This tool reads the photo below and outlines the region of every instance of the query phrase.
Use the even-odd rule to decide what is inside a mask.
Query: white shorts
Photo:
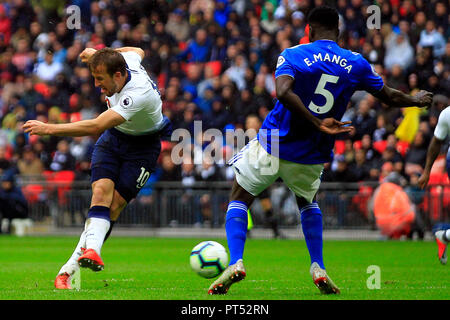
[[[257,139],[253,139],[238,153],[230,159],[229,164],[233,166],[237,182],[242,187],[248,192],[254,196],[258,195],[272,184],[280,177],[283,181],[296,196],[301,197],[311,203],[320,186],[320,179],[324,166],[323,164],[300,164],[280,159],[268,153],[262,146]]]

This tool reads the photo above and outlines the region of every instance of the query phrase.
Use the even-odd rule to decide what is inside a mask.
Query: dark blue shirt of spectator
[[[183,52],[178,55],[178,59],[182,60],[186,60],[188,62],[205,62],[209,61],[210,54],[211,48],[211,44],[207,34],[206,30],[202,29],[198,29],[195,36],[195,39],[189,43],[187,48]]]

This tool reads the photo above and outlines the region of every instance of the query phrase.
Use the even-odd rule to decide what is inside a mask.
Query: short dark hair
[[[95,68],[100,65],[105,65],[107,73],[112,77],[116,72],[120,72],[122,75],[126,75],[126,69],[127,65],[123,56],[117,51],[113,49],[109,48],[104,48],[97,51],[90,57],[89,62],[89,67],[91,71],[95,71]]]
[[[313,9],[308,15],[307,21],[311,25],[320,26],[328,30],[333,30],[338,29],[339,25],[339,16],[338,12],[335,8],[328,6],[320,6]]]

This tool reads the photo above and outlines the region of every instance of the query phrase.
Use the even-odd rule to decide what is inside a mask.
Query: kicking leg
[[[112,203],[114,191],[114,183],[112,180],[104,178],[96,181],[92,184],[92,190],[93,192],[91,204],[85,226],[86,236],[86,249],[83,254],[78,260],[79,266],[89,268],[94,271],[99,271],[103,270],[104,266],[103,262],[100,256],[102,246],[106,235],[110,227],[110,208]]]
[[[83,253],[86,247],[86,230],[83,230],[78,243],[72,255],[66,263],[61,267],[55,280],[55,287],[58,289],[71,289],[70,285],[70,281],[75,272],[79,269],[78,260]],[[121,212],[125,207],[127,203],[120,195],[115,189],[110,211],[110,226],[108,231],[105,236],[104,243],[109,236],[111,232],[115,222],[116,222]]]

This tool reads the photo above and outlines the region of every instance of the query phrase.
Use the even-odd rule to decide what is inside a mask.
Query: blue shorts
[[[155,170],[161,149],[161,132],[147,135],[137,136],[132,136],[123,133],[113,128],[105,131],[100,137],[96,143],[92,154],[91,167],[91,183],[103,178],[111,179],[115,184],[115,190],[128,202],[137,196],[140,190],[146,183],[150,176]]]

